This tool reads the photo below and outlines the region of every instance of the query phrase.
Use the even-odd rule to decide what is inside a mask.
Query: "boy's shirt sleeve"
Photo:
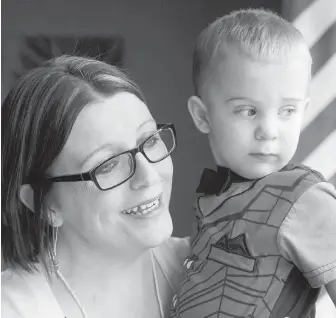
[[[278,234],[278,248],[283,257],[295,264],[303,274],[313,288],[317,288],[328,283],[336,279],[336,190],[332,184],[325,182],[320,182],[311,187],[303,194],[299,198],[292,207],[280,228]]]

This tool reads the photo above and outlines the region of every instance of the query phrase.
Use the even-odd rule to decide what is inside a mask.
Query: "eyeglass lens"
[[[100,166],[98,168],[95,172],[96,179],[99,185],[102,189],[107,189],[116,186],[129,178],[133,174],[135,165],[131,153],[124,153],[109,160]],[[149,160],[153,162],[158,162],[168,156],[175,146],[175,141],[172,129],[168,128],[163,130],[162,130],[155,134],[144,143],[142,149]]]

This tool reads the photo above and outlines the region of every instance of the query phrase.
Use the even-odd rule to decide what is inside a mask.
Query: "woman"
[[[114,67],[101,62],[84,58],[64,56],[55,59],[29,73],[20,80],[5,99],[2,108],[2,249],[4,260],[9,267],[2,275],[2,317],[52,318],[103,317],[166,317],[169,312],[170,302],[183,270],[182,263],[188,252],[188,240],[171,238],[172,222],[168,209],[171,191],[173,169],[170,155],[175,148],[175,130],[173,124],[157,125],[150,113],[139,89],[124,73]]]

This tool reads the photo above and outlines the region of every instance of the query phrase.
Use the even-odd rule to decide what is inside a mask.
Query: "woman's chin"
[[[160,217],[155,220],[153,219],[148,225],[146,229],[142,228],[138,233],[138,240],[142,242],[145,245],[151,248],[155,247],[163,243],[171,237],[173,230],[173,226],[171,217],[169,211],[164,211],[160,216]]]

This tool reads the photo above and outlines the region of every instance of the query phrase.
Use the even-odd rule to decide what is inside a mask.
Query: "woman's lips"
[[[138,218],[142,218],[147,217],[154,216],[155,212],[163,206],[162,201],[162,194],[161,192],[160,196],[156,196],[155,198],[148,200],[143,201],[138,205],[131,208],[125,210],[121,212],[124,215],[133,217]]]

